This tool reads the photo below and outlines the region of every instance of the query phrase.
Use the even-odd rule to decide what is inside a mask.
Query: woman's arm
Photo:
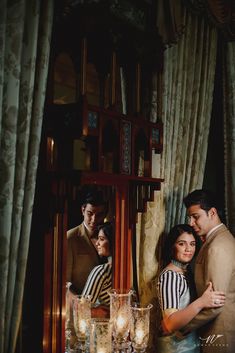
[[[94,268],[89,275],[86,283],[83,290],[82,294],[85,295],[91,295],[91,303],[95,303],[100,296],[103,296],[102,293],[105,283],[110,282],[111,285],[111,278],[112,270],[109,264],[107,263],[108,264],[99,265]]]
[[[163,318],[162,323],[163,333],[171,333],[180,329],[189,323],[202,309],[209,308],[217,308],[223,306],[225,302],[225,294],[220,291],[213,291],[211,281],[203,294],[203,295],[194,301],[185,308],[178,310]]]

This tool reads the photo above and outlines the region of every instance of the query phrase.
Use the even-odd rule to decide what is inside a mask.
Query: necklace
[[[173,259],[171,259],[171,263],[183,270],[186,270],[188,265],[190,264],[187,263],[183,263],[177,260]]]

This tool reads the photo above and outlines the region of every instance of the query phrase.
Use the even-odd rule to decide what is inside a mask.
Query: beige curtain
[[[169,48],[165,52],[165,59],[163,105],[164,141],[164,146],[162,158],[162,172],[166,213],[165,228],[168,231],[174,224],[185,221],[185,210],[182,203],[183,198],[189,191],[202,186],[206,159],[212,104],[216,60],[217,38],[217,34],[216,29],[209,27],[202,18],[185,13],[185,33],[177,45]]]
[[[6,0],[1,2],[0,19],[0,139],[1,146],[0,151],[0,276],[0,353],[14,353],[20,320],[30,231],[39,149],[47,76],[52,20],[53,2],[36,0]]]
[[[226,54],[224,72],[225,85],[224,86],[224,129],[225,159],[225,206],[228,226],[232,233],[235,234],[235,42],[226,43]]]
[[[234,0],[183,0],[184,4],[192,11],[200,15],[204,16],[222,32],[224,37],[228,40],[235,40],[235,4]],[[175,1],[173,0],[167,0],[170,1]]]

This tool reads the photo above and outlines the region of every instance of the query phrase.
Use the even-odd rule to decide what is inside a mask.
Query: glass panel
[[[88,114],[88,128],[91,129],[97,129],[98,127],[98,114],[97,112],[89,111]]]
[[[159,128],[155,127],[157,128],[152,128],[152,142],[155,146],[156,143],[156,145],[160,144],[160,133]]]
[[[113,121],[109,118],[105,123],[103,128],[102,135],[102,142],[101,161],[101,165],[102,171],[109,173],[117,173],[119,170],[119,141],[118,130],[117,121]]]
[[[149,147],[148,140],[146,135],[143,129],[139,129],[135,139],[135,175],[140,176],[150,176],[150,164]]]
[[[67,53],[60,53],[57,58],[54,66],[53,97],[53,103],[58,104],[63,104],[72,103],[76,102],[77,80],[77,77],[72,60]]]

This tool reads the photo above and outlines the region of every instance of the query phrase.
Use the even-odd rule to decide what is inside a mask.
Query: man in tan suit
[[[226,295],[225,305],[219,308],[207,309],[202,310],[190,323],[185,329],[185,332],[198,329],[200,339],[201,349],[203,353],[235,353],[235,240],[233,236],[222,222],[218,213],[218,208],[213,196],[208,190],[195,190],[184,198],[184,203],[186,207],[189,218],[189,223],[197,234],[201,239],[203,243],[195,262],[195,281],[198,296],[201,296],[204,291],[207,287],[209,280],[213,285],[213,289],[217,291],[224,291]]]
[[[69,310],[66,314],[65,334],[67,340],[69,336],[69,345],[72,350],[76,346],[77,339],[74,328],[73,311],[73,300],[77,294],[81,294],[91,270],[101,262],[95,245],[97,240],[98,232],[98,225],[103,224],[107,211],[107,203],[104,201],[101,193],[99,191],[87,194],[83,202],[81,209],[83,217],[83,222],[79,225],[67,231],[67,258],[66,281],[71,283],[69,292],[69,296],[66,297],[66,306]],[[100,314],[106,316],[107,310],[101,308],[96,308],[96,315]]]
[[[104,201],[100,192],[93,193],[89,193],[86,197],[82,205],[81,210],[84,218],[83,223],[70,230],[67,233],[67,281],[72,283],[71,290],[77,294],[81,294],[89,274],[93,268],[99,264],[99,257],[95,245],[97,238],[97,226],[103,222],[107,212],[107,203]]]

